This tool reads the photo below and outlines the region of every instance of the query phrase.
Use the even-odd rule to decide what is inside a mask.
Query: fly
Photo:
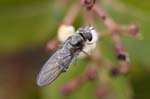
[[[88,26],[84,28],[79,28],[73,36],[68,37],[68,38],[62,45],[48,60],[44,65],[40,71],[37,77],[37,85],[39,86],[43,86],[47,85],[51,83],[62,73],[66,71],[74,59],[76,59],[80,52],[82,52],[84,47],[85,47],[86,42],[88,41],[88,42],[92,40],[92,30],[94,30],[94,28],[90,26]]]

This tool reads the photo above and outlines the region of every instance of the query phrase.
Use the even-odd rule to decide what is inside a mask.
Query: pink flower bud
[[[47,43],[46,48],[47,51],[53,53],[57,50],[58,45],[58,41],[56,39],[52,39],[54,40],[51,40]]]
[[[122,64],[119,69],[120,73],[126,75],[129,73],[129,66],[125,63],[122,62]]]
[[[114,67],[112,67],[110,72],[112,76],[118,76],[119,72],[118,68]]]
[[[94,70],[90,69],[92,70],[87,71],[86,75],[88,80],[91,81],[95,81],[97,76],[97,71],[93,69]]]
[[[130,35],[134,35],[134,36],[138,34],[140,30],[140,26],[138,24],[134,23],[133,23],[129,25],[128,28],[128,32],[132,34]]]
[[[61,93],[66,96],[67,95],[68,95],[72,92],[78,87],[78,83],[77,80],[72,80],[70,81],[65,85],[61,88]]]
[[[92,9],[92,8],[94,5],[96,1],[97,0],[81,0],[82,5],[84,5],[87,9],[88,10]]]
[[[108,90],[104,87],[100,87],[102,88],[97,88],[95,93],[98,99],[100,99],[104,98],[108,96]]]

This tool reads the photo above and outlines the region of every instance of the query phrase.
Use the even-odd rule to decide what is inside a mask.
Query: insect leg
[[[83,50],[81,52],[88,56],[89,57],[91,56],[86,52]]]

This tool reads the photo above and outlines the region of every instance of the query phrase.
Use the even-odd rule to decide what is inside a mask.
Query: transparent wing
[[[55,52],[44,65],[41,70],[37,78],[37,85],[42,86],[47,85],[51,83],[62,73],[65,68],[69,66],[73,58],[73,57],[69,50],[64,47],[62,47],[62,48]]]

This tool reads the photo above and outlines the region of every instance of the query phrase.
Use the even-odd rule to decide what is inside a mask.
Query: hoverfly
[[[96,31],[95,30],[93,27],[89,26],[88,26],[84,28],[79,28],[74,35],[73,35],[69,37],[68,38],[61,46],[48,60],[44,65],[39,73],[37,77],[37,85],[40,86],[44,86],[49,84],[53,82],[61,73],[66,71],[72,62],[72,61],[76,59],[80,52],[82,52],[84,47],[85,47],[86,42],[90,42],[92,39],[92,31]]]

